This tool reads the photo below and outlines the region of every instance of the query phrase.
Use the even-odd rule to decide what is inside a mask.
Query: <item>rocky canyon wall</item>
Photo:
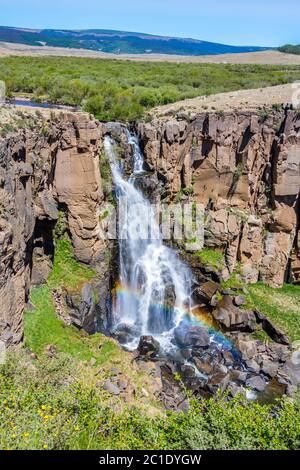
[[[71,113],[63,112],[47,118],[38,115],[22,117],[14,121],[20,128],[0,138],[0,333],[0,338],[8,345],[18,344],[22,340],[23,332],[23,313],[25,305],[29,298],[30,285],[45,283],[50,271],[54,254],[53,231],[59,217],[59,208],[66,213],[68,229],[76,258],[84,263],[95,264],[103,250],[103,242],[99,235],[101,229],[99,219],[100,203],[102,199],[102,193],[99,169],[99,151],[101,144],[101,125],[85,113]]]
[[[238,268],[245,280],[251,283],[261,280],[274,287],[280,287],[285,280],[300,282],[299,190],[300,180],[300,116],[295,110],[273,108],[271,111],[219,113],[205,113],[189,117],[183,112],[179,112],[176,117],[169,118],[165,116],[146,123],[139,123],[137,127],[149,169],[155,172],[161,183],[162,200],[167,203],[180,199],[202,203],[206,209],[205,226],[205,246],[224,252],[226,265],[222,273],[223,278],[228,278],[232,272]]]

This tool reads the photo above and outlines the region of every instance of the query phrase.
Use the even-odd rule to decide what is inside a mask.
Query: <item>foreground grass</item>
[[[82,58],[26,57],[9,57],[0,59],[0,80],[5,80],[8,94],[25,93],[37,99],[73,105],[80,105],[103,121],[112,120],[132,121],[140,117],[150,108],[197,96],[242,89],[256,88],[293,82],[300,79],[300,66],[274,66],[218,64],[183,64],[139,62],[135,63],[115,60],[103,60]]]
[[[284,401],[278,402],[276,407],[267,404],[263,406],[237,398],[229,403],[222,399],[193,402],[188,414],[176,413],[152,417],[135,406],[126,405],[118,409],[109,402],[101,390],[93,385],[85,383],[78,375],[76,362],[63,353],[59,358],[47,359],[43,357],[34,361],[24,354],[17,353],[10,357],[6,365],[0,367],[0,414],[1,418],[0,441],[0,449],[107,449],[130,450],[141,449],[175,450],[226,449],[299,449],[300,425],[300,407],[298,399],[294,402]]]

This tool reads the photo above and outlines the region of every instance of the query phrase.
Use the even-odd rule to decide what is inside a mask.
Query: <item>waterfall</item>
[[[164,245],[157,220],[154,212],[149,202],[135,185],[137,174],[141,177],[144,171],[144,159],[136,135],[129,134],[128,143],[132,146],[133,154],[133,175],[127,180],[123,174],[122,168],[118,160],[115,143],[111,137],[106,136],[104,143],[105,151],[109,159],[116,191],[119,212],[118,229],[119,255],[119,284],[117,288],[113,314],[115,327],[121,324],[126,325],[135,331],[135,337],[129,347],[134,348],[141,335],[151,335],[158,339],[161,345],[167,349],[172,347],[173,330],[183,318],[190,314],[190,307],[192,276],[189,270],[179,259],[173,250]]]

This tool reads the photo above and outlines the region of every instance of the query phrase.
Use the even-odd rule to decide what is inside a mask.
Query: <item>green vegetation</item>
[[[55,255],[53,269],[49,277],[48,282],[49,288],[56,289],[63,286],[69,291],[73,290],[78,291],[81,287],[95,276],[95,271],[79,262],[75,259],[72,248],[71,242],[66,238],[57,238],[55,242]]]
[[[35,308],[34,312],[26,312],[25,317],[25,332],[26,346],[35,353],[40,354],[45,350],[46,346],[53,345],[60,351],[64,352],[80,360],[89,360],[94,357],[99,365],[113,357],[114,353],[118,352],[118,347],[109,340],[105,341],[100,351],[99,348],[100,339],[101,335],[95,335],[88,337],[83,337],[76,328],[67,326],[57,317],[55,310],[53,301],[50,290],[48,286],[43,286],[32,290],[31,301]]]
[[[205,265],[211,266],[213,268],[220,270],[225,266],[224,255],[220,252],[216,250],[207,248],[203,248],[202,250],[196,253],[196,254],[200,259],[201,263]]]
[[[282,46],[278,49],[279,51],[284,53],[295,54],[299,55],[300,53],[300,45],[292,45],[289,44]]]
[[[5,81],[8,94],[28,94],[34,99],[81,106],[103,121],[114,120],[133,121],[155,106],[162,105],[187,98],[221,92],[289,83],[300,79],[300,66],[274,66],[218,64],[189,64],[133,62],[79,58],[29,57],[8,57],[0,59],[0,79]]]
[[[267,315],[270,319],[274,321],[276,325],[284,330],[292,342],[300,339],[300,288],[297,286],[286,284],[281,289],[274,289],[261,283],[256,283],[258,284],[246,286],[249,292],[249,299],[250,303],[263,313]]]
[[[0,370],[0,413],[1,417],[0,442],[0,449],[45,449],[52,450],[77,449],[160,450],[241,449],[300,449],[300,401],[278,401],[275,414],[273,405],[261,405],[251,402],[246,402],[240,397],[228,402],[220,397],[216,402],[214,399],[194,401],[188,413],[158,413],[154,416],[132,404],[122,404],[114,397],[114,407],[110,406],[110,399],[104,391],[88,380],[87,369],[83,373],[76,362],[65,353],[51,359],[44,357],[34,360],[24,353],[15,353]]]

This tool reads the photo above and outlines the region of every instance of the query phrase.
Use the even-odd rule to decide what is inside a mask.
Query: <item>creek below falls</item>
[[[104,139],[104,150],[110,163],[118,208],[117,232],[119,253],[119,280],[114,290],[112,306],[110,335],[116,338],[125,349],[133,351],[140,360],[149,360],[161,362],[169,389],[178,387],[172,377],[178,373],[185,386],[195,394],[207,397],[226,390],[229,383],[233,396],[239,391],[243,391],[248,399],[258,399],[262,401],[270,401],[282,393],[282,388],[275,380],[269,380],[265,389],[260,392],[256,389],[246,385],[246,378],[249,371],[231,339],[214,326],[208,313],[199,309],[193,298],[193,291],[196,281],[190,268],[181,260],[176,251],[164,243],[156,216],[147,197],[143,194],[143,186],[147,186],[149,174],[145,168],[144,158],[136,135],[122,129],[132,156],[130,164],[132,174],[128,175],[128,162],[121,157],[117,141],[111,136],[115,133],[108,132]]]

